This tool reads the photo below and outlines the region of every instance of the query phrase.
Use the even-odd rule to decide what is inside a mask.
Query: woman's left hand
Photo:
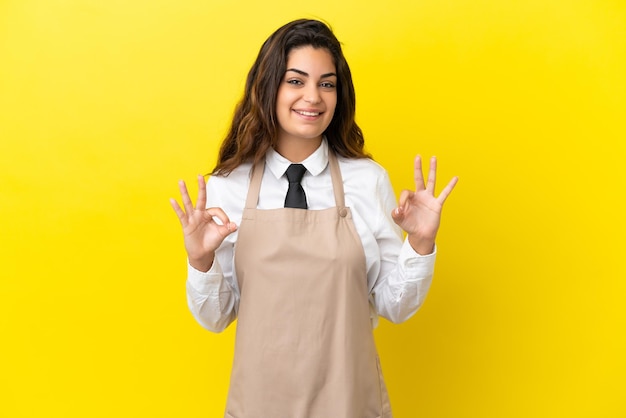
[[[415,159],[414,167],[415,191],[403,190],[400,196],[398,207],[392,211],[392,217],[395,223],[407,232],[409,243],[416,252],[423,255],[430,254],[434,249],[435,238],[439,228],[443,204],[452,191],[458,181],[458,177],[453,177],[437,198],[434,194],[435,190],[437,163],[436,157],[431,157],[428,178],[425,185],[422,170],[421,158],[419,154]]]

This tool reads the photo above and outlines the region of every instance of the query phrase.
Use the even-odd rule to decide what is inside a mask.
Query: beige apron
[[[225,418],[391,418],[391,412],[374,342],[370,318],[364,251],[352,219],[350,209],[345,206],[343,184],[337,160],[331,151],[329,158],[336,207],[323,210],[308,210],[285,208],[266,210],[256,209],[265,163],[258,164],[254,169],[235,248],[235,265],[241,297],[239,306],[234,359]]]

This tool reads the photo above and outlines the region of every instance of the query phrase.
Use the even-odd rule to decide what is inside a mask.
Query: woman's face
[[[306,46],[291,50],[289,54],[285,73],[278,90],[276,104],[276,112],[279,125],[278,142],[283,144],[294,141],[311,140],[320,141],[323,133],[330,123],[333,117],[337,101],[337,79],[336,70],[332,56],[327,49]]]

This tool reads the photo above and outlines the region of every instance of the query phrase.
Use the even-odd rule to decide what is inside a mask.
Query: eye
[[[295,85],[301,85],[303,84],[301,80],[297,79],[290,79],[286,81],[288,84]]]
[[[321,87],[327,89],[334,89],[336,87],[334,83],[327,81],[325,82],[320,83],[320,84]]]

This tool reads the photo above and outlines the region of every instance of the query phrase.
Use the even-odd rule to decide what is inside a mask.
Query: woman
[[[206,328],[219,333],[238,317],[234,360],[225,416],[237,418],[319,417],[348,418],[391,417],[391,411],[371,331],[379,315],[397,323],[407,319],[421,306],[432,279],[436,238],[443,203],[456,184],[454,177],[438,197],[434,197],[436,160],[431,158],[429,176],[425,186],[419,156],[415,161],[416,191],[403,191],[397,204],[386,171],[365,154],[362,132],[355,122],[355,96],[350,70],[335,36],[325,24],[314,20],[298,20],[281,27],[267,39],[249,73],[243,99],[237,107],[229,133],[222,144],[217,165],[207,184],[198,176],[199,193],[194,208],[184,183],[180,182],[183,208],[174,199],[171,203],[182,225],[189,264],[187,286],[188,304],[195,318]],[[404,244],[399,226],[408,234]]]

